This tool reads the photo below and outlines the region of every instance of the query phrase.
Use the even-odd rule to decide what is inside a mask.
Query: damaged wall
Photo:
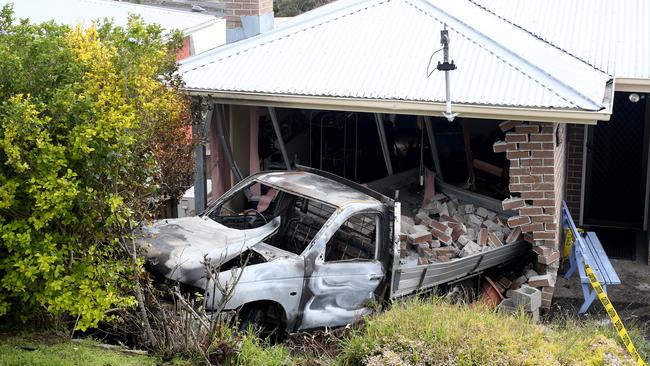
[[[516,210],[520,214],[508,220],[508,225],[513,228],[519,227],[527,240],[533,244],[533,249],[538,255],[538,271],[541,275],[537,282],[542,289],[542,307],[550,308],[560,257],[559,244],[561,240],[561,205],[565,189],[566,125],[557,123],[525,122],[507,121],[500,126],[506,134],[505,140],[494,143],[494,151],[504,153],[510,162],[510,192],[514,196],[503,201],[503,210]]]

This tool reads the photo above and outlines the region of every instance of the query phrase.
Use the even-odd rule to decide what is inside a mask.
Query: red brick
[[[509,244],[517,241],[520,240],[522,233],[522,229],[521,231],[520,227],[516,227],[518,228],[513,229],[506,239],[506,243]]]
[[[554,174],[554,167],[531,167],[531,170],[530,170],[532,174]]]
[[[510,192],[523,192],[530,191],[531,189],[531,185],[529,184],[510,184],[509,187]]]
[[[515,209],[520,208],[525,206],[525,202],[522,198],[511,197],[504,200],[503,199],[502,206],[503,210],[506,211]]]
[[[532,143],[528,142],[530,143],[520,143],[519,146],[519,150],[542,150],[543,146],[541,143]]]
[[[506,132],[510,130],[522,122],[516,121],[504,121],[499,124],[499,128],[500,128],[502,132]]]
[[[488,241],[493,245],[496,247],[499,247],[504,245],[494,233],[490,232],[488,235]]]
[[[505,137],[505,141],[508,142],[513,142],[522,143],[528,142],[528,135],[526,134],[521,134],[507,133]]]
[[[527,151],[521,151],[516,150],[512,151],[507,151],[506,154],[506,158],[510,160],[518,159],[522,158],[526,158],[530,156],[530,153]]]
[[[540,207],[523,207],[519,209],[520,216],[521,215],[538,215],[543,214],[544,209]]]
[[[543,287],[554,286],[554,282],[552,276],[549,274],[546,274],[542,275],[534,276],[528,279],[528,284],[532,287]]]
[[[542,239],[555,239],[555,237],[556,233],[552,231],[536,231],[538,232],[533,232],[533,237],[535,240]]]
[[[542,179],[543,180],[541,175],[525,175],[523,176],[519,176],[519,183],[542,183]]]
[[[544,224],[540,223],[530,223],[532,224],[523,225],[520,227],[522,232],[527,233],[531,233],[535,231],[542,231],[545,229]]]
[[[452,244],[452,240],[451,236],[441,231],[434,228],[431,229],[431,234],[439,240],[444,243],[448,245]]]
[[[532,222],[535,223],[551,223],[555,221],[555,217],[551,215],[534,215],[536,216],[531,215],[530,217]]]
[[[553,191],[554,189],[554,184],[552,183],[533,183],[531,187],[532,190],[547,191]]]
[[[487,244],[488,236],[488,232],[486,228],[481,228],[479,232],[478,240],[478,244],[482,246],[484,246]]]
[[[555,176],[551,174],[544,174],[543,176],[542,174],[543,180],[543,182],[547,182],[554,183],[555,179]]]
[[[438,230],[447,234],[449,234],[451,231],[449,227],[435,220],[431,220],[429,224],[429,227],[434,228]]]
[[[548,255],[544,255],[538,256],[538,262],[547,265],[551,264],[559,260],[560,256],[560,251],[556,251]]]
[[[527,200],[532,199],[539,199],[544,198],[544,193],[539,191],[532,191],[528,192],[521,192],[521,196],[522,198]]]
[[[516,150],[517,148],[517,144],[515,143],[508,143],[503,141],[499,141],[494,143],[493,148],[493,152],[498,153],[505,152],[509,150]]]
[[[515,228],[515,227],[524,225],[530,223],[530,218],[526,216],[515,216],[508,218],[507,223],[510,228]]]
[[[515,129],[516,133],[527,133],[525,134],[532,133],[539,133],[539,126],[533,125],[517,125]]]
[[[531,157],[538,158],[554,158],[554,152],[552,151],[541,150],[539,151],[532,151],[531,153]]]
[[[554,135],[552,134],[531,134],[530,137],[530,141],[533,142],[553,142],[554,140]]]
[[[525,167],[521,168],[517,167],[512,167],[512,165],[511,163],[510,174],[511,176],[516,175],[529,175],[530,173],[530,167]]]
[[[520,162],[521,166],[526,166],[535,167],[542,166],[545,164],[544,163],[543,159],[527,158],[522,158],[524,159],[520,159]]]

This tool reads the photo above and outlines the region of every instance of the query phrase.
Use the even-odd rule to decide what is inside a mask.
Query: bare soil
[[[650,266],[638,264],[632,261],[611,259],[611,261],[621,280],[621,285],[607,287],[607,293],[616,310],[626,326],[634,325],[643,330],[646,337],[650,341]],[[551,310],[548,315],[549,318],[572,316],[585,318],[604,323],[610,321],[598,299],[594,300],[586,314],[579,316],[577,312],[583,302],[583,295],[579,277],[576,273],[568,280],[562,277],[564,271],[562,267],[558,273],[554,299]]]

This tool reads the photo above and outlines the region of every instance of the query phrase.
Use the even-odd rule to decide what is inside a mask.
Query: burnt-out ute
[[[374,300],[382,301],[426,291],[438,285],[471,276],[519,257],[526,249],[526,243],[519,241],[490,250],[439,263],[418,264],[417,258],[409,259],[400,240],[400,203],[361,185],[327,173],[306,168],[296,170],[263,172],[245,178],[213,203],[200,216],[161,220],[144,229],[140,242],[152,267],[167,278],[205,290],[205,306],[207,310],[238,311],[243,323],[264,323],[290,331],[346,325],[361,317]]]

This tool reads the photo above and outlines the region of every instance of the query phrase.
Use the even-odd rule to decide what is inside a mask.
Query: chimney
[[[227,43],[231,43],[243,39],[248,38],[272,29],[274,21],[273,4],[273,0],[225,0],[225,12],[227,23]]]

